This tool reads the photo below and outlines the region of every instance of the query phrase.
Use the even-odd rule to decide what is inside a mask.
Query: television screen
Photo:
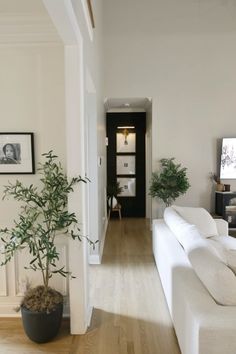
[[[236,138],[224,138],[222,141],[221,161],[220,172],[220,178],[223,179],[236,179]]]

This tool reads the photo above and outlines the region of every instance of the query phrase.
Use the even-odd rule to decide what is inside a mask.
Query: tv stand
[[[216,191],[215,194],[215,212],[216,214],[221,216],[228,222],[229,226],[229,228],[236,228],[236,192],[220,192]]]

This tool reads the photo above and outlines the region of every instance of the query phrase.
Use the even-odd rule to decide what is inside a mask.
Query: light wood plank
[[[20,318],[11,319],[13,318],[4,319],[6,318],[0,318],[0,353],[3,354],[40,354],[44,353],[51,354],[68,354],[68,351],[72,344],[73,336],[69,336],[69,320],[63,320],[62,327],[59,334],[55,340],[49,343],[43,344],[38,344],[34,343],[27,338],[24,332],[23,326]]]
[[[82,336],[69,336],[69,321],[64,321],[60,335],[50,343],[37,345],[26,338],[24,334],[20,320],[0,319],[0,354],[39,354],[43,353],[60,354],[180,354],[179,348],[170,318],[153,257],[151,246],[151,235],[149,229],[149,223],[144,219],[123,219],[122,220],[110,219],[109,224],[102,265],[91,266],[90,278],[91,286],[91,297],[94,308],[91,326],[86,334]]]
[[[102,266],[93,266],[91,277],[92,295],[94,306],[93,319],[91,327],[86,335],[75,339],[78,344],[76,354],[180,354],[180,352],[167,307],[152,253],[152,241],[148,221],[144,219],[132,219],[128,218],[120,220],[111,219],[109,223]]]

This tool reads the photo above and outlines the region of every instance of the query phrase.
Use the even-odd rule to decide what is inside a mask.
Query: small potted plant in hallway
[[[166,206],[170,206],[179,196],[185,193],[189,189],[190,185],[188,181],[186,174],[187,168],[181,168],[181,164],[176,164],[174,161],[175,158],[164,158],[160,160],[161,164],[161,172],[153,172],[152,176],[150,188],[150,194],[153,198],[156,197],[160,199],[164,202]]]
[[[121,208],[120,204],[118,203],[117,196],[121,193],[123,192],[123,188],[121,187],[119,182],[117,182],[113,184],[109,184],[107,187],[108,204],[109,216],[111,212],[111,211],[118,206],[119,207]]]
[[[56,238],[62,235],[67,235],[73,239],[77,239],[81,242],[81,237],[78,233],[78,221],[74,213],[70,213],[67,209],[67,203],[68,195],[72,192],[75,185],[81,182],[86,183],[87,178],[75,177],[69,180],[63,170],[61,164],[57,162],[57,157],[51,151],[44,154],[45,162],[39,164],[38,173],[40,174],[41,188],[31,185],[27,188],[18,180],[5,186],[4,197],[11,196],[16,200],[23,203],[19,217],[12,229],[5,228],[0,230],[3,250],[2,255],[1,265],[4,265],[11,260],[15,253],[23,249],[27,249],[31,257],[27,269],[41,272],[42,280],[42,284],[27,291],[20,306],[22,315],[23,325],[27,335],[32,340],[39,343],[47,342],[53,338],[57,333],[60,327],[63,308],[63,296],[57,291],[49,287],[50,281],[53,275],[58,274],[65,277],[71,273],[64,267],[58,267],[59,253],[56,246]]]

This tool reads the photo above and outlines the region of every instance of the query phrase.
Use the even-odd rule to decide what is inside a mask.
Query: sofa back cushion
[[[202,238],[196,226],[188,222],[183,218],[179,215],[173,207],[167,207],[164,212],[164,218],[165,222],[168,226],[179,242],[184,248],[187,247],[188,243],[190,243],[194,241],[194,240],[198,238]]]
[[[216,223],[208,211],[203,208],[195,207],[182,207],[174,205],[171,207],[184,219],[189,223],[192,224],[196,225],[197,228],[202,236],[206,238],[208,237],[217,236],[218,234]]]
[[[215,252],[222,262],[224,262],[236,275],[236,240],[234,237],[228,236],[216,236],[207,239],[212,248],[214,248]]]
[[[225,305],[236,305],[236,279],[235,275],[229,267],[219,259],[212,249],[206,239],[201,238],[196,240],[190,244],[190,243],[186,246],[185,250],[188,256],[190,262],[197,275],[212,296],[218,304]]]
[[[217,231],[215,222],[208,212],[201,208],[186,208],[173,206],[166,208],[164,212],[164,220],[181,245],[182,245],[195,272],[203,284],[218,304],[225,305],[236,305],[236,277],[232,270],[234,263],[232,252],[235,252],[234,247],[235,243],[227,237],[217,236]],[[231,251],[230,256],[227,252]],[[228,247],[226,251],[226,242]]]

